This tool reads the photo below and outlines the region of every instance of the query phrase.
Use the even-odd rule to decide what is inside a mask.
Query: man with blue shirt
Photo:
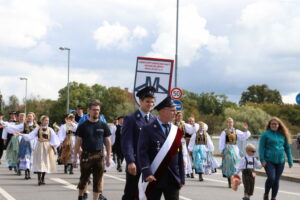
[[[149,112],[153,109],[155,99],[154,97],[155,87],[148,86],[139,91],[136,95],[139,99],[140,107],[133,113],[125,117],[122,129],[121,144],[122,152],[125,158],[126,162],[126,182],[123,195],[122,200],[131,200],[138,199],[138,182],[140,174],[140,169],[138,165],[137,154],[137,145],[141,129],[147,124],[152,122],[156,118]]]
[[[157,119],[142,128],[138,143],[138,159],[141,172],[141,176],[139,182],[139,198],[142,200],[146,199],[151,200],[161,200],[162,193],[164,196],[165,200],[179,200],[179,190],[185,183],[185,177],[183,157],[181,144],[181,140],[183,133],[179,128],[172,123],[175,118],[176,112],[176,106],[169,95],[154,108],[158,111],[158,115]]]

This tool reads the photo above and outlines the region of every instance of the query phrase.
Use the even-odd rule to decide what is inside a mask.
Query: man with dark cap
[[[155,97],[154,99],[155,87],[148,86],[137,92],[137,96],[139,99],[140,106],[136,111],[129,115],[125,117],[122,129],[122,133],[121,142],[122,152],[125,158],[126,162],[126,182],[125,186],[124,193],[122,200],[131,200],[138,199],[138,182],[140,174],[140,169],[138,165],[137,158],[137,145],[140,133],[142,127],[155,120],[155,118],[150,112],[154,105]]]
[[[80,121],[81,117],[83,117],[84,113],[83,114],[83,109],[79,104],[76,109],[75,120],[77,123]]]
[[[141,170],[141,176],[139,182],[139,198],[143,200],[145,199],[160,200],[163,193],[165,200],[179,200],[179,190],[185,183],[185,177],[183,156],[182,151],[181,140],[183,133],[180,129],[172,123],[176,114],[176,104],[174,104],[170,96],[168,96],[154,108],[158,111],[158,115],[157,119],[142,128],[138,143],[138,156],[137,156]]]
[[[118,124],[116,126],[117,128],[115,134],[115,139],[114,144],[112,148],[114,153],[116,154],[117,166],[117,170],[120,172],[122,172],[122,163],[124,159],[124,158],[121,147],[121,134],[124,118],[124,116],[120,116],[116,119],[118,120]]]

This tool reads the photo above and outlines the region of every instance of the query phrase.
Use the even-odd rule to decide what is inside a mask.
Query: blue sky
[[[6,97],[15,93],[20,99],[24,96],[24,81],[20,81],[19,77],[24,76],[28,77],[28,94],[45,98],[58,99],[58,90],[65,86],[67,81],[67,52],[62,52],[57,48],[64,46],[71,48],[71,71],[70,80],[84,83],[91,85],[96,83],[108,86],[116,86],[133,88],[136,59],[137,56],[145,56],[170,59],[174,59],[175,49],[175,32],[176,0],[170,0],[30,0],[0,0],[0,77],[1,93]],[[226,94],[231,101],[238,101],[242,92],[249,86],[255,84],[268,84],[270,88],[280,90],[285,103],[295,103],[295,96],[299,92],[300,78],[300,42],[299,38],[300,28],[300,5],[298,0],[245,0],[241,1],[231,0],[180,0],[179,35],[179,76],[178,87],[195,92],[214,92],[218,94]]]

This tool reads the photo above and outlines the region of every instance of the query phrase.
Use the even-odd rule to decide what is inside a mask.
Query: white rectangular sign
[[[140,90],[148,86],[152,86],[156,89],[155,96],[155,103],[156,105],[160,103],[170,92],[172,80],[173,65],[174,61],[169,59],[145,58],[147,57],[138,57],[137,60],[136,72],[134,86],[134,94],[136,103],[139,105],[138,97],[136,97],[136,93]]]

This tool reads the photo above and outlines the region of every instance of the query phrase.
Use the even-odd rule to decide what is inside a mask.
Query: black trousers
[[[125,183],[124,193],[122,197],[122,200],[138,200],[138,186],[139,178],[141,174],[139,171],[136,176],[134,176],[128,173],[127,169],[126,171],[126,185]]]
[[[171,184],[164,188],[155,188],[155,189],[152,194],[152,195],[149,200],[160,200],[162,195],[164,195],[165,200],[179,200],[179,191],[180,189],[178,185]]]
[[[3,139],[0,138],[0,162],[3,154],[4,148],[4,144]]]

